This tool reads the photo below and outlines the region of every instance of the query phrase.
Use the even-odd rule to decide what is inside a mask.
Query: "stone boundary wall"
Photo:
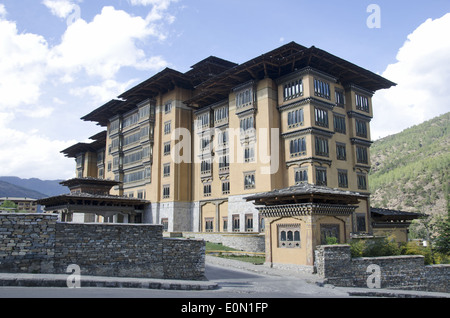
[[[162,238],[163,225],[132,224],[64,223],[57,222],[57,216],[49,214],[0,214],[0,272],[9,273],[44,273],[65,274],[68,265],[75,264],[81,268],[81,275],[175,279],[199,280],[204,278],[204,241],[192,240],[174,240]]]
[[[183,232],[183,237],[199,239],[214,243],[220,243],[224,245],[239,250],[249,252],[265,252],[265,235],[258,233],[215,233],[217,232],[209,233]]]
[[[378,274],[368,266],[373,264],[378,265],[380,270],[379,276],[380,288],[430,291],[439,292],[450,292],[448,283],[450,276],[450,265],[442,265],[424,266],[424,257],[419,255],[376,257],[351,258],[350,245],[323,245],[317,247],[315,251],[315,265],[317,274],[331,284],[343,287],[368,287],[368,281],[374,282],[373,277]]]

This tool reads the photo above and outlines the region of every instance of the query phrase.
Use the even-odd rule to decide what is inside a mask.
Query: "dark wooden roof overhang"
[[[119,196],[107,195],[96,195],[84,193],[70,193],[37,200],[37,204],[45,206],[46,211],[53,210],[67,209],[72,212],[91,213],[95,213],[99,214],[110,211],[120,211],[121,209],[128,212],[133,212],[140,209],[143,209],[145,205],[149,204],[149,201],[141,200],[137,198],[131,198]]]
[[[410,221],[416,219],[417,219],[423,216],[423,214],[418,213],[410,212],[395,210],[379,208],[374,208],[372,207],[370,208],[371,216],[375,221],[380,222],[391,222],[406,221]]]
[[[353,84],[372,92],[382,89],[397,85],[396,84],[374,73],[313,46],[309,48],[300,45],[294,42],[292,42],[278,48],[244,63],[231,68],[216,76],[196,86],[197,95],[184,102],[191,107],[202,107],[219,100],[226,98],[233,87],[251,80],[260,80],[264,78],[276,79],[297,70],[309,67],[333,76],[344,86]]]
[[[61,185],[69,187],[69,188],[81,185],[87,185],[102,186],[111,188],[112,187],[121,184],[121,182],[112,180],[95,178],[90,177],[87,177],[83,178],[74,178],[60,182]]]
[[[302,183],[298,185],[282,189],[278,189],[263,193],[252,195],[245,198],[248,201],[253,201],[255,205],[265,205],[265,206],[294,204],[301,203],[318,203],[325,204],[348,205],[353,205],[358,204],[360,199],[368,197],[367,195],[355,192],[342,190]]]
[[[80,154],[88,152],[96,152],[100,150],[105,147],[106,139],[106,131],[103,131],[89,138],[94,141],[90,143],[78,143],[67,148],[61,151],[66,157],[71,158],[75,158]]]

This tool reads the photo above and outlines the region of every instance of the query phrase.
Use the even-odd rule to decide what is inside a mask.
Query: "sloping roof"
[[[60,182],[61,185],[69,187],[69,188],[74,186],[83,185],[98,185],[107,187],[111,187],[117,185],[118,185],[122,182],[112,180],[104,179],[89,177],[84,177],[82,178],[74,178]]]
[[[204,106],[214,101],[212,98],[219,100],[227,96],[232,88],[242,83],[252,80],[259,80],[267,77],[275,79],[298,70],[308,67],[321,71],[334,77],[344,85],[353,84],[372,92],[382,89],[397,85],[396,84],[370,71],[313,46],[309,48],[305,47],[294,42],[291,42],[280,47],[227,70],[220,74],[205,81],[196,87],[198,93],[192,98],[184,103]]]
[[[375,208],[371,207],[370,209],[372,217],[377,217],[387,219],[397,218],[398,219],[406,219],[410,220],[419,218],[420,217],[424,215],[420,213],[409,212],[397,210],[388,209],[380,208]]]
[[[147,204],[150,202],[136,198],[120,196],[110,195],[99,195],[87,193],[69,193],[46,198],[37,200],[37,204],[48,206],[46,207],[56,206],[78,201],[95,201],[105,203],[119,204],[130,205],[140,205]]]
[[[61,151],[66,157],[72,158],[76,158],[78,154],[82,153],[91,152],[96,152],[101,149],[105,148],[106,140],[106,131],[103,131],[89,138],[94,141],[90,143],[83,143],[81,142],[71,146]]]
[[[176,87],[186,88],[195,92],[195,96],[183,102],[192,107],[203,107],[227,98],[229,93],[232,88],[251,80],[259,80],[267,77],[275,79],[306,67],[310,67],[333,76],[344,85],[349,84],[354,84],[367,90],[372,91],[388,88],[396,84],[372,72],[315,47],[308,48],[293,42],[289,43],[241,64],[237,64],[214,56],[209,57],[193,65],[190,70],[184,73],[170,68],[166,68],[148,79],[124,92],[119,97],[108,102],[82,118],[82,120],[96,122],[102,126],[106,126],[109,118],[125,112],[134,108],[136,104],[146,99],[151,99],[162,93],[168,92]]]
[[[357,203],[359,198],[366,198],[367,195],[356,192],[348,191],[305,183],[299,183],[301,184],[281,189],[276,189],[271,191],[252,195],[245,197],[246,201],[255,201],[255,204],[274,204],[291,201],[295,202],[296,200],[303,199],[310,199],[314,198],[322,200],[339,201],[348,201],[348,204]]]

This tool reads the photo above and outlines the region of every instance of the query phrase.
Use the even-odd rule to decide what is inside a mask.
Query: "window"
[[[345,105],[345,98],[344,91],[339,89],[335,89],[335,92],[336,106],[340,107],[344,107]]]
[[[368,97],[362,95],[356,94],[355,93],[356,104],[356,108],[357,110],[361,110],[367,112],[369,112],[369,101]]]
[[[139,109],[139,119],[141,119],[148,118],[150,114],[150,105],[146,105]]]
[[[127,173],[124,174],[124,178],[123,182],[126,183],[134,182],[143,180],[148,177],[150,176],[146,174],[149,173],[145,170],[141,170],[139,171],[138,171]]]
[[[170,185],[163,185],[163,198],[169,198],[170,196]]]
[[[366,190],[367,189],[366,176],[364,173],[358,173],[357,176],[357,181],[358,189],[362,190]]]
[[[334,115],[334,131],[336,132],[345,134],[346,132],[346,121],[345,116]]]
[[[214,120],[215,124],[217,122],[227,121],[228,119],[228,107],[221,107],[214,110]]]
[[[214,218],[205,218],[205,232],[213,232],[214,228],[213,227],[214,222]]]
[[[226,146],[228,143],[229,138],[228,135],[228,130],[224,130],[226,131],[222,131],[218,132],[217,141],[219,146]]]
[[[163,218],[162,220],[161,218],[161,223],[163,226],[163,231],[168,231],[169,226],[169,222],[167,218]]]
[[[229,194],[230,192],[230,184],[229,180],[226,180],[222,182],[222,194]]]
[[[290,155],[291,157],[295,157],[303,155],[306,155],[306,142],[305,137],[300,138],[294,139],[290,141]]]
[[[225,233],[228,229],[228,217],[223,217],[223,230]]]
[[[304,118],[303,109],[298,109],[296,110],[295,110],[288,112],[288,128],[299,127],[297,126],[303,125]]]
[[[325,138],[316,136],[315,139],[315,147],[316,155],[329,157],[329,155],[328,140]]]
[[[295,80],[285,84],[283,93],[284,95],[284,101],[289,100],[303,95],[303,88],[302,79],[297,79]]]
[[[244,118],[240,120],[240,129],[244,131],[244,132],[246,131],[254,128],[254,120],[253,116],[249,116],[249,117]]]
[[[167,102],[164,106],[164,110],[165,114],[167,114],[171,112],[172,106],[172,102]]]
[[[207,112],[197,116],[197,127],[200,128],[205,128],[210,126],[210,116],[209,112]]]
[[[241,108],[253,104],[253,88],[251,87],[237,93],[236,96],[236,106],[237,108]]]
[[[253,215],[251,214],[246,214],[245,217],[245,231],[250,232],[254,231],[253,230]]]
[[[315,79],[314,80],[314,92],[315,96],[321,97],[323,98],[330,99],[330,87],[329,83],[326,82],[321,80]]]
[[[211,162],[208,158],[207,160],[203,160],[201,163],[201,173],[202,175],[206,174],[210,174],[211,172]]]
[[[142,160],[142,156],[143,152],[142,151],[138,151],[130,154],[125,155],[123,159],[123,164],[125,165],[140,161]]]
[[[324,168],[316,167],[316,184],[320,186],[327,186],[327,175],[326,168]]]
[[[347,170],[338,170],[338,187],[344,188],[348,188],[348,181]]]
[[[365,215],[361,213],[357,213],[356,215],[357,231],[360,232],[365,232],[366,230],[366,220]]]
[[[341,143],[336,143],[336,149],[337,159],[340,160],[346,160],[346,145]]]
[[[315,108],[315,124],[318,126],[324,127],[328,128],[328,112],[325,110],[319,108]]]
[[[124,118],[123,123],[123,128],[125,128],[133,125],[137,123],[139,119],[139,113],[137,112]]]
[[[360,137],[367,138],[367,127],[366,122],[362,120],[356,119],[356,135]]]
[[[210,137],[204,137],[200,139],[200,151],[205,151],[209,150],[210,142]]]
[[[299,248],[301,247],[300,242],[300,224],[287,224],[285,225],[279,225],[278,228],[278,247],[281,248]]]
[[[211,196],[211,184],[209,183],[205,183],[207,184],[203,184],[203,195],[206,197]]]
[[[110,125],[109,135],[110,133],[110,135],[118,131],[120,126],[120,122],[117,118],[117,120],[112,121]]]
[[[239,232],[240,230],[240,219],[239,215],[233,215],[232,218],[232,230],[235,232]]]
[[[321,224],[320,226],[321,242],[322,246],[327,244],[327,238],[332,238],[330,237],[336,238],[338,243],[339,243],[339,239],[340,235],[338,234],[340,233],[338,224]]]
[[[141,135],[141,131],[138,132],[124,137],[123,142],[123,146],[126,146],[140,141]]]
[[[250,146],[246,146],[244,150],[244,162],[253,162],[254,160],[254,146],[252,145]]]
[[[255,172],[249,172],[244,174],[244,189],[254,189],[255,187]]]
[[[166,135],[171,133],[171,121],[167,121],[169,122],[165,122],[164,125],[164,134]]]
[[[308,182],[308,176],[307,169],[305,168],[301,169],[296,169],[294,170],[295,178],[295,183],[298,184],[304,182]]]
[[[229,169],[229,155],[224,155],[219,157],[219,172],[228,171]]]
[[[167,177],[170,176],[170,163],[166,163],[165,165],[164,163],[163,170],[163,177]]]
[[[366,147],[364,147],[356,146],[356,151],[357,163],[368,164],[368,152]]]
[[[137,194],[137,198],[141,199],[145,199],[146,197],[146,192],[144,191],[138,191]]]
[[[171,151],[171,144],[170,142],[166,142],[165,144],[164,142],[164,156],[170,155]]]

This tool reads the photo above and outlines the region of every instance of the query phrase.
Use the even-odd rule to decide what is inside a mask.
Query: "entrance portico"
[[[275,190],[246,197],[246,201],[253,201],[265,221],[266,263],[271,264],[289,264],[313,266],[314,262],[314,250],[317,245],[326,244],[330,239],[340,243],[347,243],[350,239],[350,235],[353,231],[353,214],[360,200],[367,197],[356,192],[346,191],[303,183],[298,185],[279,190]]]

